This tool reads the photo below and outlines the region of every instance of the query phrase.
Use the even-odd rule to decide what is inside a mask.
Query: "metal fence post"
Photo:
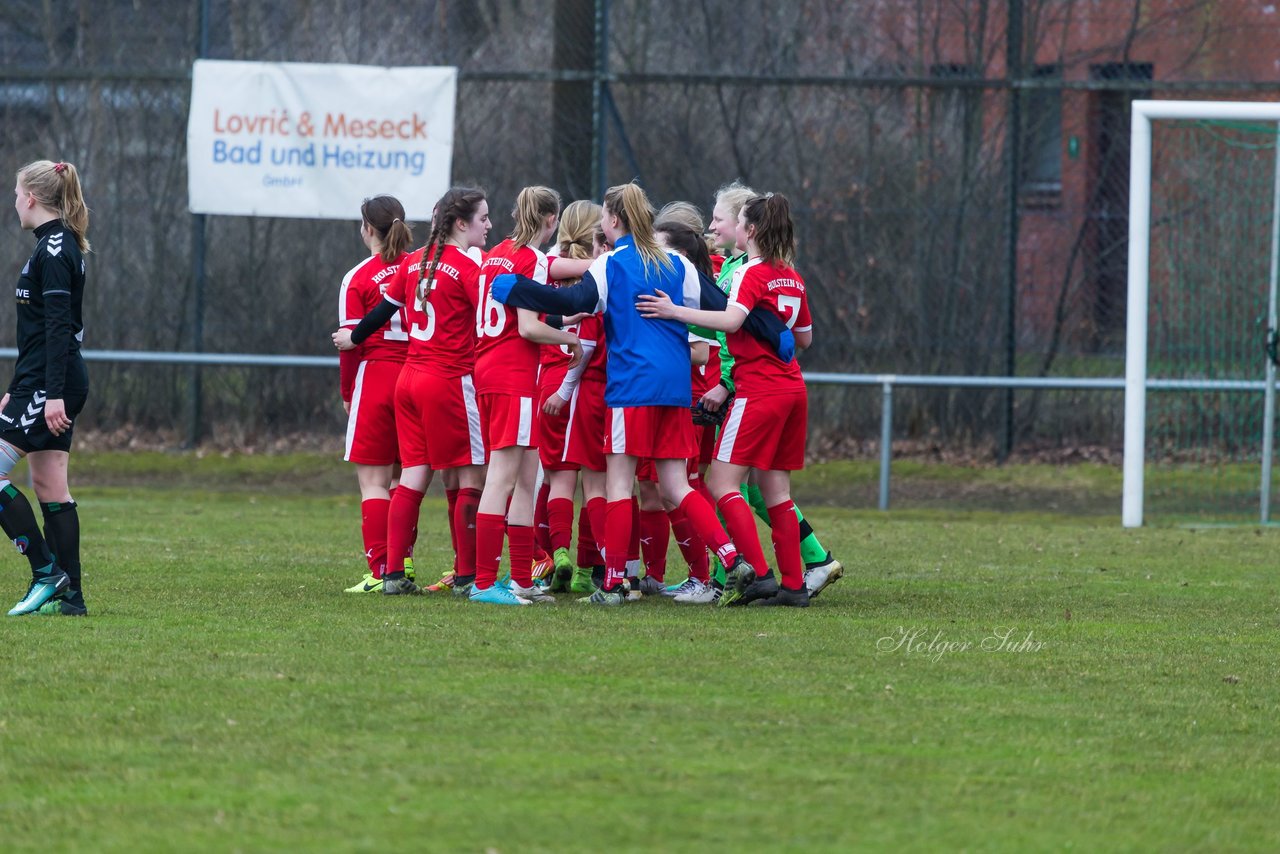
[[[889,499],[893,406],[893,384],[891,379],[884,379],[882,386],[882,407],[880,453],[879,508],[882,512],[889,509]]]

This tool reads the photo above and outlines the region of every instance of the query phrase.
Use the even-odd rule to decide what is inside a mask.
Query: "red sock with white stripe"
[[[698,534],[679,506],[669,512],[671,528],[682,555],[689,568],[689,576],[704,583],[709,583],[709,559],[706,544]]]
[[[375,579],[381,579],[387,563],[388,518],[390,499],[374,498],[361,501],[362,521],[361,528],[366,557],[370,571]]]
[[[800,532],[793,502],[789,499],[767,509],[771,526],[773,546],[783,587],[795,591],[804,586],[803,565],[800,548]]]
[[[729,533],[739,550],[754,569],[758,578],[770,572],[755,525],[755,519],[750,507],[739,492],[732,492],[722,497],[716,505],[725,521]]]
[[[476,570],[475,585],[476,589],[486,589],[492,586],[496,581],[503,550],[506,525],[503,516],[495,514],[477,513],[475,518],[476,538]]]
[[[708,503],[698,492],[690,491],[681,501],[679,508],[684,514],[698,535],[717,555],[725,566],[731,566],[738,558],[738,551],[717,518],[712,504]]]
[[[573,500],[566,498],[558,498],[547,501],[547,515],[549,530],[550,549],[552,553],[559,548],[568,548],[572,539],[572,527],[574,511]]]
[[[611,590],[626,578],[627,547],[631,538],[632,508],[630,500],[607,502],[606,513],[606,536],[605,559],[606,572],[604,586],[605,591]]]
[[[476,569],[476,517],[482,490],[474,488],[462,488],[459,492],[455,509],[454,521],[457,555],[458,574],[464,576],[474,576]]]
[[[535,549],[535,535],[533,526],[508,525],[507,530],[511,576],[513,582],[527,588],[533,585],[531,572]]]
[[[401,485],[395,491],[388,508],[387,561],[385,573],[390,574],[404,571],[404,559],[408,554],[415,537],[418,518],[424,493]]]
[[[640,510],[640,531],[641,547],[644,557],[646,575],[658,581],[664,581],[671,526],[667,513],[662,510]]]

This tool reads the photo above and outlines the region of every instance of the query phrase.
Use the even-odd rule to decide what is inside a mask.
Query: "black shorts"
[[[63,395],[67,414],[73,424],[59,436],[52,435],[49,431],[44,412],[46,396],[43,391],[20,391],[13,393],[4,409],[0,414],[0,439],[25,452],[53,450],[70,451],[75,419],[87,402],[88,390],[66,390]]]

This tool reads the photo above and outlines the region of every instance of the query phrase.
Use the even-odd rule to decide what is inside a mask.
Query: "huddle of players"
[[[793,353],[811,344],[812,328],[803,280],[792,267],[795,234],[788,201],[780,194],[760,195],[734,182],[718,191],[708,235],[696,207],[677,201],[656,214],[637,184],[613,186],[600,205],[580,200],[561,211],[559,195],[546,187],[527,187],[516,197],[513,234],[488,251],[489,205],[480,189],[452,188],[436,205],[427,244],[413,252],[402,206],[392,197],[378,196],[363,203],[361,234],[372,255],[345,275],[339,302],[342,399],[349,412],[345,459],[356,464],[362,497],[362,530],[370,573],[350,591],[418,594],[411,558],[422,496],[438,470],[448,499],[454,568],[427,590],[451,590],[473,602],[512,605],[555,601],[554,593],[571,591],[596,604],[616,605],[641,595],[666,595],[678,602],[804,606],[843,572],[789,499],[790,472],[803,466],[807,417],[806,389]],[[682,584],[665,584],[667,546],[672,532],[690,571]],[[781,585],[770,570],[757,536],[752,509],[770,524]],[[577,561],[570,556],[575,493],[581,488]],[[510,578],[497,578],[505,539],[509,556]],[[549,254],[539,249],[556,235]]]

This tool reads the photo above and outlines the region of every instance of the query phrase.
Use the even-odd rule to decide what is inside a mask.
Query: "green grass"
[[[1275,588],[1280,531],[1246,528],[1121,530],[1116,519],[1016,513],[850,510],[813,503],[809,517],[850,573],[807,611],[687,609],[652,600],[612,612],[565,601],[552,608],[494,609],[433,597],[388,600],[340,593],[360,575],[357,502],[349,471],[320,460],[227,461],[194,475],[180,463],[104,457],[79,464],[79,484],[157,477],[153,484],[77,488],[84,528],[89,620],[22,618],[0,622],[0,825],[7,850],[427,850],[476,851],[976,849],[985,850],[1275,850],[1280,844],[1273,794],[1280,789],[1280,696]],[[427,499],[419,571],[434,577],[447,561],[442,500]],[[24,590],[24,563],[11,554],[5,587],[14,602]],[[796,490],[827,494],[818,468]],[[1021,649],[990,650],[1004,630]]]

